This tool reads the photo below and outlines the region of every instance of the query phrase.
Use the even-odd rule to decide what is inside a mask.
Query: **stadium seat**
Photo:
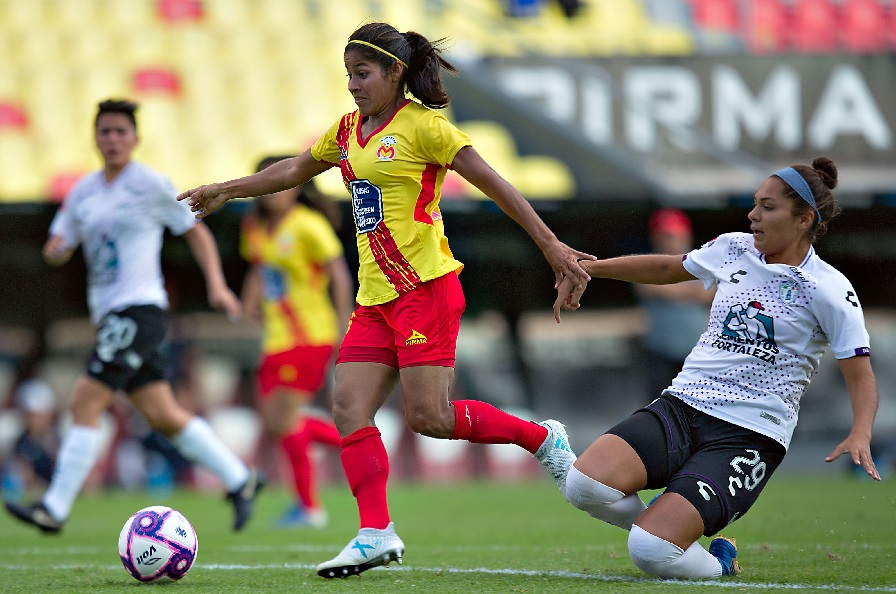
[[[842,9],[842,22],[843,47],[852,53],[876,53],[886,51],[888,44],[888,26],[890,19],[888,12],[881,0],[845,0]],[[894,7],[890,3],[890,10],[894,11]],[[895,34],[896,29],[892,29]]]
[[[529,199],[569,199],[574,197],[576,189],[574,178],[569,170],[561,160],[553,157],[543,156],[525,156],[520,159],[515,169],[515,178],[518,189]]]
[[[752,0],[743,7],[742,28],[742,36],[749,50],[757,54],[775,53],[783,51],[787,46],[787,29],[790,25],[784,0]]]
[[[133,68],[141,67],[146,65],[163,63],[171,50],[169,33],[160,27],[147,27],[134,30],[117,31],[112,33],[113,40],[112,44],[116,49],[115,55],[109,58],[121,66]]]
[[[740,45],[740,14],[737,0],[690,0],[693,22],[695,27],[699,45],[702,49],[711,51],[733,49]]]
[[[38,150],[33,137],[20,128],[0,128],[0,201],[20,201],[39,200],[43,199],[44,183],[43,171],[36,165],[38,161]]]
[[[176,96],[181,93],[181,87],[180,78],[176,71],[162,67],[147,67],[136,70],[132,76],[132,85],[133,89],[138,95],[151,94],[159,94]]]
[[[202,0],[158,0],[157,5],[157,13],[160,20],[166,24],[175,24],[194,23],[202,20],[204,13],[204,8]]]
[[[790,9],[791,34],[791,47],[798,52],[812,54],[831,53],[837,50],[839,45],[839,32],[841,27],[837,7],[832,0],[797,0]]]
[[[28,118],[24,108],[20,103],[5,101],[0,101],[0,129],[26,130],[28,127]]]
[[[21,0],[18,1],[12,0],[0,2],[0,21],[5,32],[8,31],[27,31],[34,27],[35,23],[41,23],[46,21],[45,3],[33,0],[29,1]]]
[[[58,65],[60,60],[64,60],[66,56],[63,45],[62,35],[56,30],[36,28],[9,31],[8,41],[10,53],[9,58],[24,67],[36,67],[46,65]]]
[[[96,16],[97,20],[93,29],[106,28],[107,31],[126,31],[130,33],[143,29],[158,26],[159,21],[156,4],[157,0],[129,0],[125,3],[121,0],[94,0],[99,3]]]
[[[486,161],[499,163],[514,162],[517,158],[517,150],[515,142],[510,132],[500,124],[491,121],[469,120],[458,124],[459,129],[469,136],[475,149]]]

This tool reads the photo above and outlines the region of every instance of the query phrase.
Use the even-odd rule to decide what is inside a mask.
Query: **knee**
[[[565,496],[572,505],[591,514],[620,500],[624,497],[623,493],[589,477],[574,467],[571,467],[567,476]]]
[[[645,573],[661,577],[680,577],[671,572],[671,568],[684,553],[682,549],[676,545],[654,535],[637,525],[633,525],[628,540],[628,548],[630,556],[634,564]]]
[[[405,406],[405,418],[409,428],[416,433],[429,437],[447,439],[453,434],[454,420],[453,408],[449,406],[441,407],[418,406]]]

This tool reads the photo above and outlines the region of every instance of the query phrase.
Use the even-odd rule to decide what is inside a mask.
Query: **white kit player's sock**
[[[50,485],[43,497],[42,502],[52,517],[59,521],[65,521],[70,513],[73,504],[99,455],[100,443],[100,430],[96,427],[73,425],[68,430],[62,440]]]
[[[685,551],[679,547],[644,530],[637,525],[633,525],[628,540],[629,553],[634,564],[646,573],[663,578],[700,579],[718,577],[722,575],[722,568],[718,559],[701,546],[699,542],[695,542]]]
[[[586,512],[593,517],[624,529],[629,530],[636,519],[647,507],[636,493],[626,496],[621,492],[595,480],[585,475],[573,466],[569,471],[566,478],[565,495],[568,501],[576,507]]]
[[[249,470],[240,458],[228,449],[205,420],[195,415],[180,432],[171,438],[172,443],[184,457],[204,467],[218,477],[224,484],[228,492],[234,491],[240,488],[249,478]]]

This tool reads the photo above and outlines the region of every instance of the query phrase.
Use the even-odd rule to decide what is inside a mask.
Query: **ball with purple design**
[[[193,525],[179,512],[167,506],[151,506],[135,512],[123,526],[119,538],[119,553],[122,563],[131,576],[144,583],[180,580],[185,576],[195,561],[198,550],[198,541]]]

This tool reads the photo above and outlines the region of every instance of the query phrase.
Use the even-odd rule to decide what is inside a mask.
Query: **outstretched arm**
[[[452,164],[452,168],[492,200],[509,216],[526,231],[543,253],[555,273],[555,287],[565,278],[571,277],[577,286],[584,285],[590,279],[580,263],[581,260],[595,260],[594,256],[573,249],[560,241],[538,215],[519,191],[492,169],[473,147],[467,145],[458,152]]]
[[[611,279],[642,284],[665,285],[696,279],[684,268],[681,255],[647,254],[649,255],[631,255],[601,260],[581,261],[581,266],[590,277]],[[560,323],[560,310],[574,311],[580,307],[579,302],[586,285],[577,286],[564,280],[558,287],[558,296],[554,304],[554,317]]]
[[[187,200],[197,219],[201,219],[218,209],[228,200],[232,199],[265,195],[292,188],[305,183],[313,177],[329,169],[332,165],[314,160],[309,149],[296,157],[279,161],[261,171],[251,175],[226,182],[204,185],[185,191],[177,196],[177,200]]]
[[[831,463],[843,454],[849,454],[854,464],[862,466],[867,474],[875,480],[882,480],[872,459],[870,446],[872,433],[872,427],[878,406],[878,396],[875,377],[871,367],[870,358],[863,355],[837,360],[850,394],[853,414],[853,422],[849,435],[824,460]]]

